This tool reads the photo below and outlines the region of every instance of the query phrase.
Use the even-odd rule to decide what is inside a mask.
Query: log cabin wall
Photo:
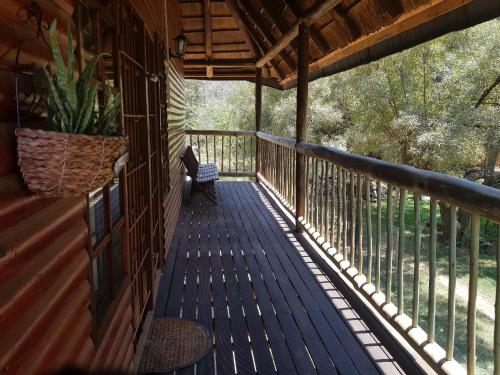
[[[117,368],[133,370],[137,365],[134,360],[142,332],[142,322],[146,313],[154,307],[154,301],[143,301],[137,318],[133,301],[134,293],[131,286],[134,282],[130,267],[133,248],[128,247],[126,266],[129,276],[109,305],[111,313],[103,320],[100,332],[96,335],[93,297],[89,229],[86,218],[89,204],[84,197],[57,199],[34,197],[25,187],[18,172],[14,132],[16,124],[15,90],[13,68],[16,50],[19,45],[33,38],[36,28],[22,12],[22,8],[30,4],[31,0],[0,1],[0,181],[0,333],[0,373],[41,373],[69,365],[87,368]],[[157,256],[151,260],[146,271],[150,279],[162,269],[165,252],[169,247],[180,205],[183,174],[178,158],[183,146],[184,81],[175,61],[170,63],[167,71],[164,57],[168,48],[161,43],[166,34],[164,20],[151,21],[161,2],[130,1],[129,5],[139,14],[147,19],[145,34],[148,44],[143,53],[149,58],[145,73],[160,75],[159,84],[145,83],[144,96],[151,100],[144,107],[150,125],[143,130],[147,133],[148,186],[150,196],[147,227],[149,246]],[[73,22],[76,0],[38,0],[45,20],[59,19],[60,45],[66,42],[66,24]],[[51,60],[51,51],[41,40],[28,43],[21,56],[21,62],[44,65]],[[168,31],[171,39],[180,32],[180,16],[173,11],[169,13]],[[168,9],[180,9],[177,0],[168,0]],[[43,122],[27,124],[27,119],[22,126],[43,127]],[[149,295],[155,295],[154,283],[148,283]],[[167,127],[167,97],[172,97],[168,111],[169,123]]]
[[[168,160],[170,161],[169,170],[169,191],[164,197],[163,203],[164,211],[164,232],[165,250],[169,250],[181,204],[182,187],[184,179],[184,170],[180,160],[180,155],[185,146],[185,86],[182,71],[175,62],[170,61],[169,66],[169,83],[168,120],[168,133],[169,155]]]

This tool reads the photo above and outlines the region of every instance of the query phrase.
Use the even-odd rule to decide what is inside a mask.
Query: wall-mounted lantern
[[[187,39],[184,34],[179,34],[175,39],[175,51],[173,54],[171,51],[170,56],[172,57],[176,57],[180,58],[184,56],[186,52],[187,44]]]

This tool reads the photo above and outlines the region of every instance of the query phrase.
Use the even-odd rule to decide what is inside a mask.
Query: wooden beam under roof
[[[314,43],[319,49],[323,54],[330,51],[330,47],[327,41],[319,32],[314,25],[310,25],[310,32],[311,38]],[[302,15],[302,11],[297,1],[295,0],[284,0],[285,3],[295,16],[299,20]]]
[[[213,48],[212,41],[212,24],[210,12],[210,0],[203,0],[204,25],[206,57],[209,61],[212,57]],[[213,76],[213,67],[207,65],[206,72],[207,70],[207,77],[212,78]]]
[[[362,36],[343,48],[337,49],[310,64],[310,73],[318,71],[339,61],[362,51],[378,43],[419,26],[432,19],[436,18],[468,4],[475,0],[436,0],[427,5],[419,7],[401,16],[393,23],[377,31],[367,35]],[[286,87],[297,80],[297,74],[293,74],[280,82],[282,86]]]
[[[266,30],[265,26],[262,21],[260,16],[257,12],[247,0],[239,0],[243,8],[251,22],[252,22],[263,37],[268,40],[273,47],[277,42],[276,38],[272,34],[271,30]],[[295,72],[295,65],[289,55],[286,51],[282,50],[279,54],[282,59],[291,72]]]
[[[256,58],[260,56],[255,45],[255,43],[249,33],[241,16],[240,10],[235,1],[236,0],[225,0],[225,3],[231,12],[236,23],[238,27],[242,33],[247,44],[252,54]]]
[[[284,9],[278,10],[276,7],[277,3],[263,0],[255,0],[258,5],[269,17],[278,31],[283,35],[287,32],[290,27],[283,16]],[[315,53],[316,53],[322,56],[325,52],[314,43],[312,45],[315,49]],[[298,50],[298,44],[295,40],[290,44],[294,50]]]
[[[252,26],[246,18],[239,18],[242,20],[244,29],[250,37],[254,42],[256,46],[257,47],[258,47],[260,52],[259,57],[263,55],[267,52],[266,48],[262,45],[260,40],[253,33],[253,28]],[[284,76],[283,72],[277,63],[272,59],[267,63],[276,71],[280,80],[284,78]],[[229,1],[234,1],[232,0],[226,0],[226,2]]]
[[[201,59],[195,60],[190,59],[184,61],[184,66],[189,67],[200,67],[204,66],[211,67],[236,67],[255,68],[255,60],[247,59],[235,59],[213,60],[205,60]]]
[[[304,16],[299,19],[292,27],[281,39],[276,45],[257,61],[257,67],[261,67],[278,54],[287,46],[291,43],[291,41],[297,37],[299,30],[299,25],[304,24],[305,26],[309,26],[313,24],[316,20],[334,7],[340,3],[340,0],[326,0],[319,3],[315,6]]]

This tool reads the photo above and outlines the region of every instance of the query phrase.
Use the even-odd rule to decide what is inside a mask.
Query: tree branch
[[[493,83],[486,89],[478,100],[474,107],[477,108],[482,104],[491,92],[496,86],[500,84],[500,74]]]

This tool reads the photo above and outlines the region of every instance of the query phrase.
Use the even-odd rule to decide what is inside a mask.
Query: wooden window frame
[[[126,261],[127,249],[125,197],[126,193],[124,172],[122,171],[118,177],[120,215],[114,222],[111,199],[111,191],[114,180],[102,188],[102,196],[104,216],[104,235],[93,243],[92,238],[91,217],[91,194],[86,195],[87,209],[86,220],[89,234],[88,247],[88,253],[90,258],[89,279],[92,288],[91,309],[93,322],[92,335],[96,343],[100,342],[107,330],[112,319],[115,314],[122,296],[126,290],[127,282],[127,272]],[[89,52],[84,50],[83,37],[81,31],[82,13],[85,7],[90,13],[89,17],[95,25],[96,45],[95,54],[103,52],[101,36],[101,27],[104,23],[115,30],[112,40],[113,80],[117,83],[117,71],[116,26],[109,8],[94,0],[79,0],[76,7],[77,37],[78,42],[77,53],[80,74],[83,69],[84,61],[83,56]],[[107,252],[106,263],[106,302],[104,312],[98,314],[97,308],[96,291],[94,287],[94,261],[105,251]],[[104,99],[106,94],[104,90],[106,78],[102,60],[97,64],[96,76],[93,82],[99,89],[100,100]],[[120,257],[122,273],[119,278],[115,278],[115,271],[116,265],[114,261],[113,240],[117,236],[121,236],[121,252]],[[114,13],[114,0],[111,4]]]

